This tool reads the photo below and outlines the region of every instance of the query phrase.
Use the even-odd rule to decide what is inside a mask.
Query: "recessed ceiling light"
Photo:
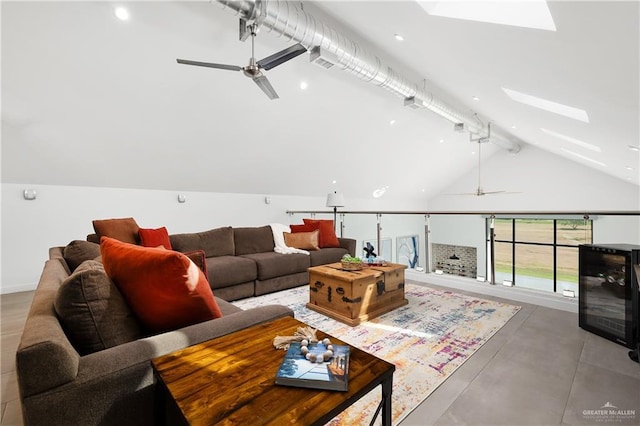
[[[561,150],[565,152],[574,156],[593,163],[604,167],[608,167],[603,163],[585,156],[566,149],[565,148],[561,148]]]
[[[480,99],[479,97],[475,96],[474,97],[473,95],[472,100],[477,101],[481,100]]]
[[[391,120],[390,120],[389,124],[392,125],[394,125],[396,122],[397,121],[393,119]]]
[[[439,142],[440,143],[444,143],[445,142],[444,139],[440,139]]]
[[[398,34],[394,34],[394,38],[398,41],[404,41],[404,37],[402,35]]]
[[[337,182],[337,180],[333,180],[332,183],[332,184],[336,184]]]
[[[128,11],[126,8],[122,7],[116,7],[114,11],[115,16],[119,19],[123,21],[124,21],[128,20],[130,16]]]
[[[556,31],[555,25],[547,4],[545,0],[511,1],[432,1],[416,0],[425,11],[431,15],[466,20],[523,27],[528,28]]]
[[[640,152],[640,147],[635,146],[631,145],[628,145],[628,148],[631,150],[635,151]]]
[[[308,83],[304,81],[302,81],[299,86],[301,90],[306,90],[308,87]]]
[[[516,125],[512,125],[511,127],[512,129],[516,129],[517,128]]]
[[[389,187],[390,186],[384,186],[384,187],[374,190],[372,194],[374,198],[379,198],[383,196],[386,191]]]
[[[633,167],[629,166],[626,166],[626,170],[632,171],[633,169],[634,171]]]
[[[544,128],[541,128],[540,130],[550,135],[555,137],[569,142],[587,149],[597,152],[601,152],[601,148],[597,146],[582,141],[571,137],[566,135],[561,134]]]
[[[512,99],[518,102],[522,103],[551,112],[571,118],[587,123],[589,123],[589,119],[586,111],[551,101],[505,88],[501,89]]]

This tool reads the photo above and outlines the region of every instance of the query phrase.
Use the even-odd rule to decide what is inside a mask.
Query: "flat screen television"
[[[633,265],[640,264],[640,246],[627,244],[608,244],[604,245],[580,245],[579,250],[579,327],[630,348],[635,349],[638,341],[638,318],[639,314],[637,282]]]

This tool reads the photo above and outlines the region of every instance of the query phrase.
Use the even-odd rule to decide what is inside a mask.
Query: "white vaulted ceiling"
[[[176,58],[241,65],[248,64],[251,43],[238,41],[238,16],[214,2],[2,2],[2,182],[320,196],[337,187],[351,197],[370,197],[374,189],[388,186],[391,196],[428,198],[439,193],[452,181],[477,166],[477,145],[469,142],[469,133],[454,133],[452,124],[428,111],[405,108],[401,98],[338,69],[327,70],[309,62],[307,53],[265,73],[281,98],[272,102],[242,73],[176,64]],[[350,1],[304,2],[304,8],[362,45],[399,73],[419,84],[424,84],[463,113],[477,113],[483,122],[490,121],[527,149],[531,145],[628,182],[639,184],[639,153],[628,148],[639,145],[639,10],[637,2],[547,2],[557,31],[524,28],[430,15],[414,1]],[[503,87],[584,110],[590,122],[586,123],[513,101]],[[258,59],[294,43],[263,28],[255,39]],[[126,6],[131,18],[122,22],[113,15],[115,6]],[[502,148],[483,144],[483,159]]]

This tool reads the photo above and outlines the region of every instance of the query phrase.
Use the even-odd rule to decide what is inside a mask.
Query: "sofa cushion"
[[[319,240],[319,244],[321,248],[332,247],[340,247],[340,244],[335,233],[334,224],[333,220],[324,220],[308,219],[304,218],[303,222],[308,225],[319,224],[319,229],[320,233]]]
[[[221,256],[217,257],[210,257],[206,259],[209,276],[209,281],[212,289],[216,289],[233,285],[254,281],[257,277],[257,266],[254,261],[242,257],[230,256]]]
[[[318,237],[319,232],[320,231],[316,230],[312,232],[306,232],[290,233],[284,232],[284,242],[287,247],[291,247],[304,250],[319,250]]]
[[[271,227],[269,225],[261,227],[256,227],[234,228],[235,256],[248,254],[268,252],[273,252],[275,245],[273,237],[273,232]]]
[[[139,244],[139,236],[138,234],[139,228],[135,220],[131,218],[121,218],[98,220],[93,220],[93,226],[98,238],[104,236],[116,239],[125,242],[133,244]]]
[[[154,229],[140,228],[138,232],[140,240],[141,245],[147,247],[157,247],[161,246],[168,250],[172,249],[171,243],[169,239],[169,235],[165,226],[160,228]]]
[[[144,325],[152,332],[162,332],[221,317],[221,313],[210,287],[201,270],[187,257],[181,253],[160,248],[148,248],[125,243],[103,236],[101,242],[102,257],[105,270],[122,292],[130,306]]]
[[[310,256],[303,254],[282,254],[274,252],[266,252],[262,253],[258,253],[243,255],[241,257],[253,260],[257,264],[258,280],[264,280],[307,271],[307,269],[310,265]]]
[[[204,250],[206,258],[220,256],[233,256],[235,252],[233,231],[231,227],[222,227],[202,232],[177,234],[170,235],[170,239],[173,249],[184,253],[196,250]]]
[[[54,302],[54,306],[61,323],[71,342],[79,353],[84,355],[136,340],[142,336],[142,330],[140,324],[117,288],[105,272],[102,264],[94,260],[87,260],[77,267],[76,271],[60,285]]]
[[[72,272],[82,263],[87,260],[92,260],[100,256],[100,249],[99,244],[81,240],[73,240],[63,250],[63,256],[71,272]]]

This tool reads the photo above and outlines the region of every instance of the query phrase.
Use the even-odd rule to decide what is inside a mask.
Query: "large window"
[[[520,287],[552,292],[561,292],[565,290],[573,290],[577,295],[578,285],[578,245],[592,243],[592,221],[579,219],[494,219],[495,255],[494,264],[495,266],[495,282],[510,281]]]

